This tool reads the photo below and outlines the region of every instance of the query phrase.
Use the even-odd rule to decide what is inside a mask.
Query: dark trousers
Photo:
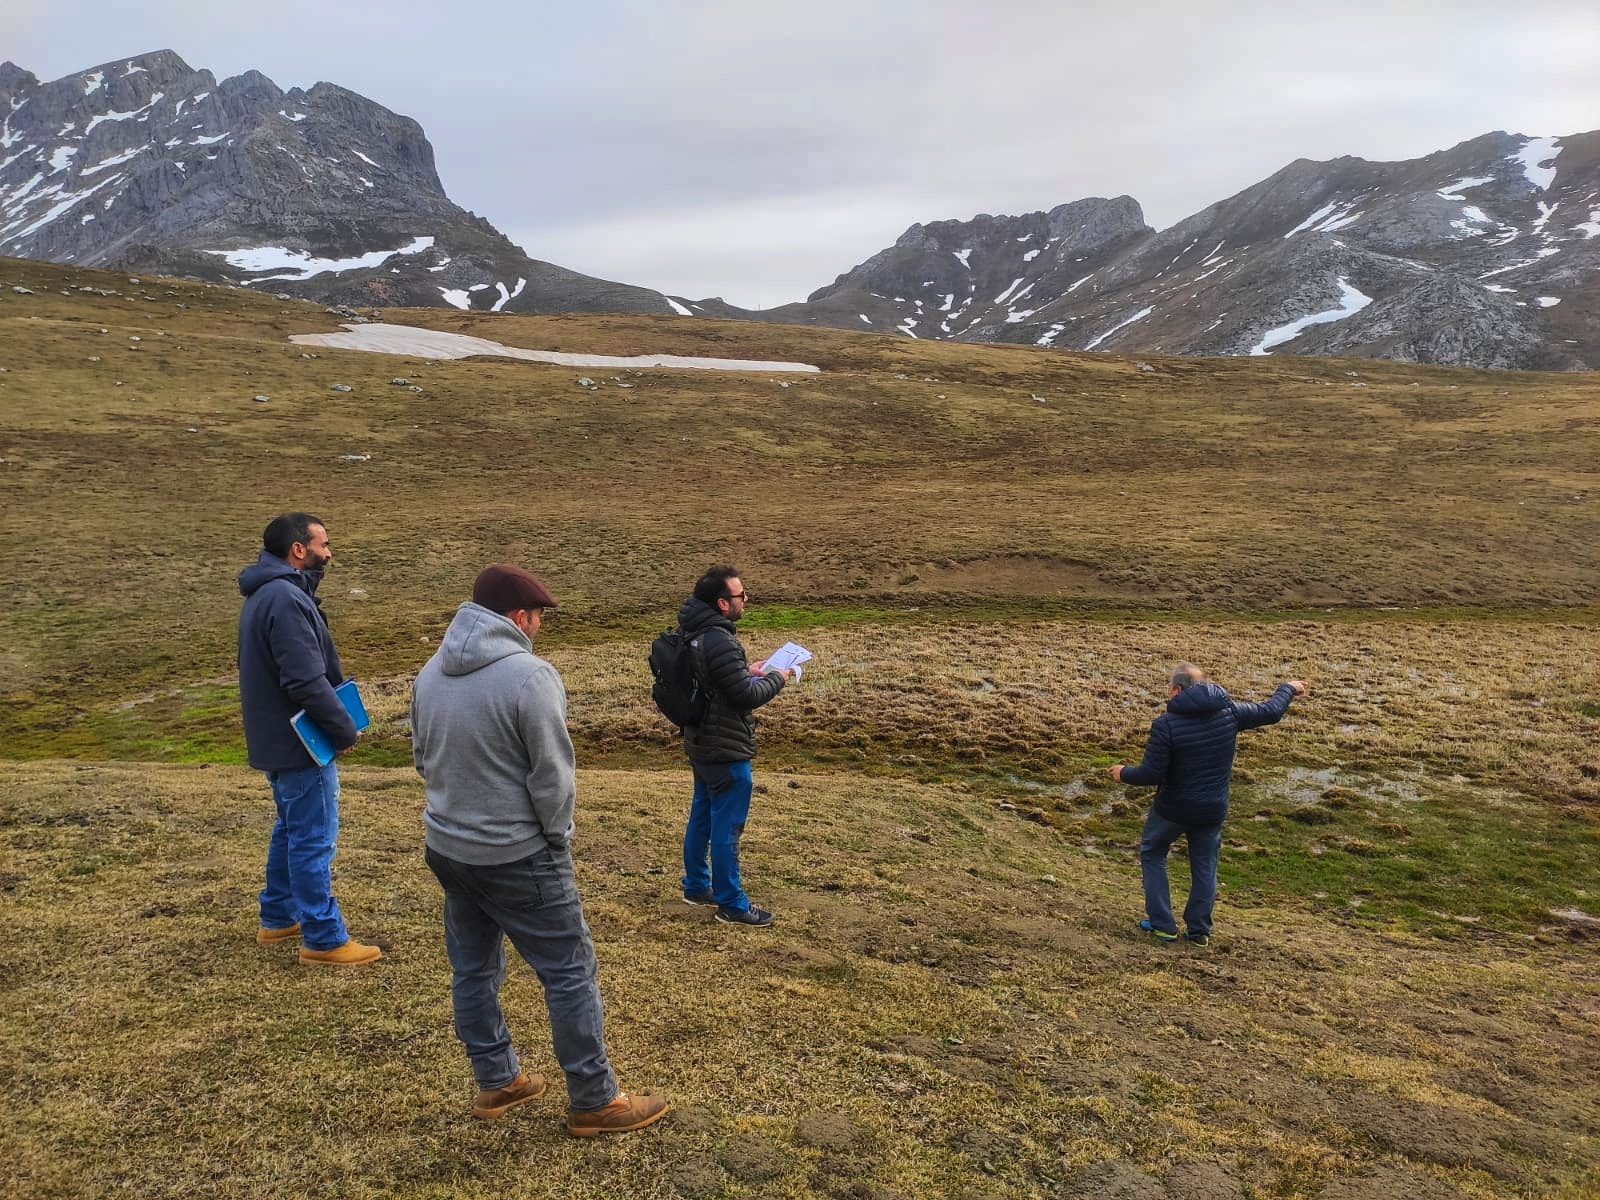
[[[1186,835],[1191,877],[1190,891],[1184,914],[1187,931],[1193,936],[1210,935],[1217,888],[1217,871],[1223,825],[1188,828],[1161,815],[1152,807],[1143,828],[1139,851],[1147,914],[1153,928],[1166,932],[1177,932],[1171,901],[1167,867],[1168,852],[1178,837]]]
[[[498,999],[506,973],[505,938],[537,975],[544,990],[555,1056],[565,1073],[570,1106],[578,1110],[600,1108],[615,1098],[619,1089],[607,1056],[594,950],[578,894],[569,851],[547,847],[520,861],[485,866],[462,863],[427,849],[425,859],[443,887],[445,938],[452,969],[452,1000],[456,1034],[466,1048],[479,1088],[494,1089],[510,1083],[521,1069]]]

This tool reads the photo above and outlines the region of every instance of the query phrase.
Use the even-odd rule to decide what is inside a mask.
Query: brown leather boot
[[[512,1107],[537,1099],[543,1095],[547,1085],[541,1074],[535,1073],[531,1075],[519,1071],[516,1077],[509,1083],[499,1088],[480,1090],[472,1106],[472,1114],[480,1120],[489,1121],[496,1119]]]
[[[373,962],[382,957],[382,952],[378,947],[362,943],[351,937],[341,946],[327,950],[312,950],[302,946],[299,955],[300,963],[308,965],[361,965]]]
[[[567,1127],[572,1136],[593,1137],[605,1132],[622,1132],[640,1129],[657,1121],[668,1111],[669,1103],[664,1097],[649,1095],[632,1096],[625,1092],[620,1092],[614,1100],[599,1109],[587,1110],[568,1110]]]
[[[289,926],[277,928],[259,927],[257,934],[257,942],[263,944],[272,944],[298,938],[301,934],[301,925],[297,922]]]

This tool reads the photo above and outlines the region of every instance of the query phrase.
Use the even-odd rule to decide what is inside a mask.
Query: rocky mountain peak
[[[1343,354],[1475,366],[1571,369],[1600,368],[1600,132],[1548,138],[1496,131],[1417,159],[1382,163],[1347,155],[1329,160],[1296,159],[1267,178],[1159,232],[1148,228],[1133,198],[1089,198],[1039,213],[912,225],[897,241],[799,304],[756,315],[775,320],[828,324],[911,336],[1177,354]]]
[[[418,123],[331,82],[287,91],[254,69],[216,83],[210,71],[196,71],[169,49],[118,60],[44,84],[12,63],[0,76],[12,96],[0,109],[0,254],[150,270],[243,284],[345,304],[438,305],[511,311],[671,311],[660,294],[577,274],[530,258],[485,222],[450,202],[437,175],[432,148]]]
[[[260,72],[253,69],[225,79],[218,86],[219,92],[242,103],[268,106],[282,103],[286,94],[270,79]]]
[[[30,72],[26,71],[9,61],[0,62],[0,103],[9,108],[14,106],[13,101],[19,99],[23,93],[37,89],[38,79]]]

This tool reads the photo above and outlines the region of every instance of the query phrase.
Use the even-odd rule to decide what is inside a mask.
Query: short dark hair
[[[740,573],[736,567],[729,565],[711,566],[694,585],[693,594],[696,598],[709,605],[714,605],[718,599],[731,598],[727,583],[728,579],[739,577]]]
[[[298,511],[279,514],[269,523],[264,531],[262,540],[263,548],[269,553],[279,558],[286,558],[294,543],[306,544],[311,540],[310,528],[314,525],[325,527],[325,523],[319,517],[307,512]]]

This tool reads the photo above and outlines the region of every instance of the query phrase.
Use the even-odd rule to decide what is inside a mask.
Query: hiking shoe
[[[776,918],[773,912],[752,905],[747,909],[733,909],[720,905],[714,919],[720,922],[758,927],[771,926]]]
[[[614,1100],[599,1109],[587,1110],[569,1110],[567,1117],[567,1130],[575,1137],[593,1137],[605,1132],[625,1132],[643,1128],[660,1119],[668,1110],[668,1101],[663,1097],[650,1095],[632,1096],[625,1092],[620,1092]]]
[[[1164,931],[1153,926],[1150,920],[1144,919],[1138,923],[1141,930],[1151,935],[1159,942],[1168,943],[1176,942],[1178,938],[1176,931]]]
[[[1184,935],[1185,940],[1197,946],[1209,946],[1211,942],[1211,935],[1208,933],[1198,933],[1190,931],[1186,931]]]
[[[351,938],[340,946],[327,950],[313,950],[302,946],[299,955],[300,963],[308,965],[361,965],[373,962],[382,957],[382,951],[376,946],[368,945]]]
[[[256,941],[262,944],[273,944],[298,938],[301,934],[301,925],[297,922],[286,927],[272,928],[262,926],[258,928]]]
[[[510,1083],[499,1088],[480,1090],[472,1106],[472,1115],[482,1121],[493,1121],[511,1108],[539,1098],[545,1093],[546,1085],[543,1076],[537,1073],[530,1075],[520,1071]]]
[[[685,893],[683,899],[686,904],[697,906],[716,906],[717,902],[713,893],[709,888],[695,893]]]

